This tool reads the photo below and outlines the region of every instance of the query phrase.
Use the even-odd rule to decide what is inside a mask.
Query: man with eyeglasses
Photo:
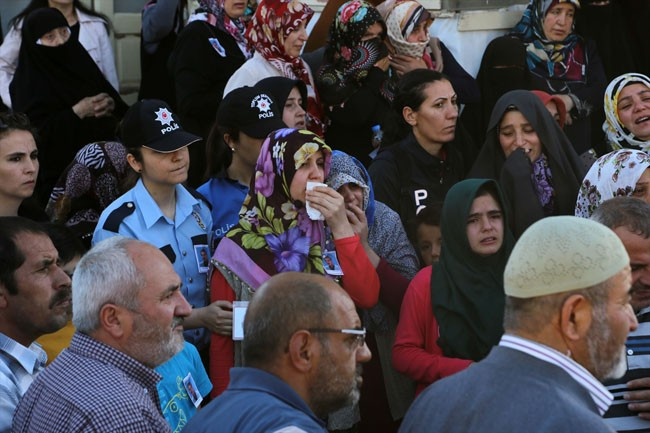
[[[360,395],[362,364],[370,360],[371,354],[365,343],[365,333],[353,302],[344,290],[331,280],[317,275],[287,272],[276,275],[262,285],[249,305],[244,323],[243,356],[243,367],[232,369],[230,383],[226,391],[197,414],[185,429],[197,433],[214,431],[216,425],[220,433],[236,433],[276,432],[280,433],[327,432],[323,419],[337,409],[357,403]]]

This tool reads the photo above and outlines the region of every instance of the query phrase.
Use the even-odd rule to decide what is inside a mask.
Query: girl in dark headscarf
[[[537,96],[526,90],[515,90],[507,93],[498,100],[493,110],[488,127],[487,137],[480,154],[470,172],[469,177],[498,179],[506,199],[510,212],[513,217],[511,228],[515,235],[519,236],[528,226],[547,215],[573,215],[577,193],[586,170],[561,128]]]
[[[508,228],[508,214],[504,199],[495,181],[483,179],[467,179],[453,186],[446,197],[442,210],[441,225],[443,247],[438,263],[419,272],[410,284],[403,302],[393,352],[393,363],[396,369],[418,381],[418,392],[430,383],[466,368],[473,361],[480,361],[499,340],[503,332],[502,323],[505,298],[503,286],[503,271],[515,241]]]
[[[594,42],[586,40],[574,32],[574,15],[580,4],[578,0],[531,0],[521,20],[509,34],[522,41],[526,47],[527,63],[533,83],[532,89],[542,90],[552,94],[558,94],[563,100],[567,109],[567,115],[565,132],[579,155],[590,152],[595,142],[602,142],[601,137],[592,137],[591,113],[602,108],[602,97],[606,84],[606,79],[603,67]]]
[[[117,123],[127,107],[116,91],[106,79],[86,51],[76,39],[70,38],[70,30],[63,14],[54,8],[43,8],[30,13],[23,25],[19,64],[10,87],[14,110],[26,113],[38,130],[40,139],[39,150],[41,159],[46,162],[42,167],[38,190],[42,199],[46,200],[60,174],[81,147],[90,142],[110,139],[114,137]]]
[[[392,96],[389,77],[387,73],[389,65],[388,50],[383,41],[386,35],[386,26],[379,12],[367,2],[360,0],[353,0],[347,2],[340,7],[330,29],[329,38],[325,51],[325,64],[318,73],[317,84],[330,123],[326,131],[326,140],[335,148],[354,156],[367,166],[371,160],[369,156],[373,149],[373,127],[381,128],[390,118],[390,103]]]

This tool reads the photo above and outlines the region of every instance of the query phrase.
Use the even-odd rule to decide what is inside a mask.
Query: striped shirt
[[[0,433],[10,431],[14,412],[19,401],[33,381],[35,376],[44,368],[47,360],[47,355],[38,343],[33,343],[27,348],[4,334],[0,333]]]
[[[587,390],[596,405],[601,416],[607,411],[613,400],[613,395],[590,373],[583,367],[567,356],[545,345],[520,337],[508,334],[504,334],[499,343],[499,346],[507,347],[527,354],[543,361],[550,363],[559,367],[572,377],[577,382]]]
[[[646,307],[637,313],[638,327],[635,331],[629,333],[626,343],[628,370],[622,378],[606,382],[607,388],[614,396],[614,402],[605,415],[605,420],[611,427],[620,432],[650,432],[650,421],[640,418],[637,412],[630,411],[627,406],[629,402],[623,399],[623,395],[628,389],[626,385],[629,380],[650,377],[650,307]]]

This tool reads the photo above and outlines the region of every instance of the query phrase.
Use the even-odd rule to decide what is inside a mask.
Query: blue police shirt
[[[213,240],[217,241],[226,235],[229,229],[238,223],[240,210],[249,190],[248,186],[244,185],[237,181],[228,178],[224,171],[206,182],[197,189],[212,205]]]
[[[92,241],[93,245],[112,236],[120,235],[147,242],[160,249],[170,260],[181,279],[181,292],[192,306],[197,308],[206,306],[209,298],[207,291],[207,272],[211,255],[209,249],[209,239],[212,220],[209,207],[206,203],[192,195],[183,185],[176,185],[176,201],[175,220],[171,220],[164,215],[140,179],[133,188],[117,199],[102,212],[95,230]],[[209,334],[204,328],[187,330],[184,333],[185,339],[201,349],[207,345]]]

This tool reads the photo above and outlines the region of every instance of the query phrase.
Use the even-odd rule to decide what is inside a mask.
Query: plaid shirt
[[[47,356],[45,352],[38,343],[33,343],[27,348],[4,334],[0,333],[0,433],[9,432],[14,412],[19,401],[33,381],[35,376],[45,367]]]
[[[63,351],[35,380],[19,404],[14,417],[13,432],[54,433],[95,432],[172,432],[161,413],[156,384],[162,378],[157,373],[129,356],[86,335],[76,332],[69,348]]]

